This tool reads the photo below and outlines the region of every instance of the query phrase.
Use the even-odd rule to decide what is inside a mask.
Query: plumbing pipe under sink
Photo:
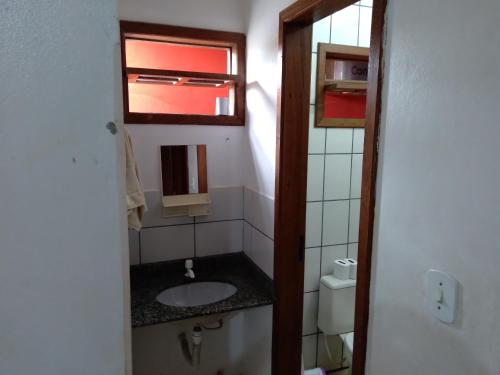
[[[196,367],[200,364],[201,346],[203,335],[202,328],[198,325],[192,329],[191,337],[193,345],[191,351],[185,332],[180,333],[178,337],[181,346],[182,354],[186,360],[191,366]]]

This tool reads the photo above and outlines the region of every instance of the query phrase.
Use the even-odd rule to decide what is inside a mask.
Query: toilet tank
[[[356,281],[351,279],[343,280],[338,279],[330,275],[321,278],[320,287],[318,318],[318,326],[325,335],[335,335],[354,331],[354,314]]]

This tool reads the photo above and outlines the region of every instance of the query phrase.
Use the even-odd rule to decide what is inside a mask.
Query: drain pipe
[[[194,326],[191,335],[193,346],[191,351],[185,332],[182,332],[178,337],[181,347],[182,352],[185,359],[191,366],[196,367],[200,364],[201,345],[203,336],[202,330],[200,326]]]

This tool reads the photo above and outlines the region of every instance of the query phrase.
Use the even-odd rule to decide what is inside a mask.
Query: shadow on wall
[[[274,196],[275,162],[276,157],[275,153],[276,147],[276,119],[275,98],[272,98],[262,87],[259,82],[255,81],[247,84],[247,131],[248,137],[245,138],[246,143],[243,145],[246,149],[245,184],[253,189],[266,195]],[[274,117],[268,115],[274,113]]]

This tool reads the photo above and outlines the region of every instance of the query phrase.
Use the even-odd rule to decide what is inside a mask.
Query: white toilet
[[[342,280],[330,275],[321,278],[320,287],[318,318],[318,326],[325,335],[340,335],[344,343],[344,355],[347,366],[351,367],[352,359],[354,320],[355,295],[356,285],[356,281],[351,279]]]

